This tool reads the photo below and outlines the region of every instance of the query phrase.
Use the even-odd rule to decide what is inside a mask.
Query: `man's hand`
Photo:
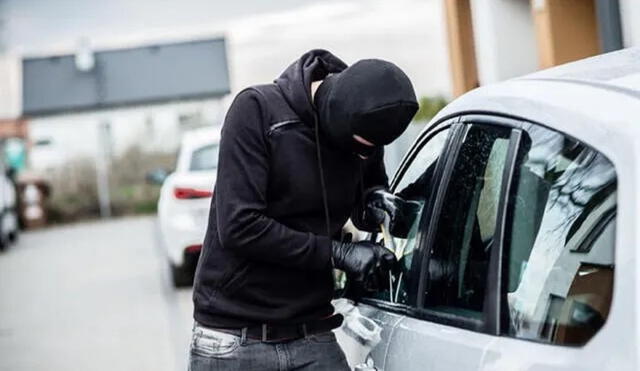
[[[348,243],[332,241],[332,262],[334,267],[344,271],[355,276],[357,280],[363,281],[372,274],[380,270],[387,270],[391,269],[396,261],[394,254],[390,251],[382,246],[369,241],[362,241],[354,243]]]
[[[402,238],[406,238],[409,231],[421,210],[421,203],[413,200],[408,201],[385,190],[381,189],[369,193],[366,200],[365,221],[368,225],[380,225],[384,223],[385,218],[385,214],[389,215],[389,226],[391,235]]]
[[[383,223],[385,218],[385,214],[388,214],[392,223],[397,217],[399,209],[404,202],[403,199],[383,189],[379,189],[369,193],[366,197],[365,204],[366,207],[365,212],[367,222],[375,225],[379,225]]]

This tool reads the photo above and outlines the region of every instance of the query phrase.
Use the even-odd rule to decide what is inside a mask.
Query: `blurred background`
[[[420,130],[444,104],[471,89],[578,59],[640,44],[640,2],[634,0],[245,0],[238,1],[176,0],[0,0],[0,251],[0,370],[185,370],[191,322],[190,282],[201,246],[215,174],[220,125],[235,94],[246,86],[270,82],[299,56],[311,48],[326,48],[349,64],[363,58],[382,58],[396,63],[410,76],[420,100],[420,111],[406,133],[386,150],[387,171],[391,176]]]

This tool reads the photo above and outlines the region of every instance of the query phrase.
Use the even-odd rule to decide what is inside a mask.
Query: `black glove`
[[[354,243],[348,243],[336,241],[332,241],[332,262],[334,267],[354,276],[357,280],[364,281],[371,275],[377,271],[391,269],[396,261],[394,254],[384,247],[369,241],[362,241]]]
[[[408,201],[385,190],[381,189],[370,192],[367,196],[366,200],[365,219],[367,225],[371,225],[378,226],[384,222],[385,214],[388,214],[390,218],[389,232],[394,236],[402,238],[406,237],[420,210],[421,204],[415,201]]]
[[[365,217],[367,222],[377,226],[383,223],[385,218],[385,214],[388,214],[392,222],[396,218],[400,205],[404,200],[383,189],[379,189],[368,193],[365,202]]]

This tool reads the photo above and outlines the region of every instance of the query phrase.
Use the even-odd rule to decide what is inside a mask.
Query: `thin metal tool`
[[[385,213],[383,224],[380,225],[383,237],[385,247],[392,251],[395,256],[396,252],[395,243],[390,233],[389,224],[390,226],[390,216]],[[390,302],[394,303],[393,284],[393,277],[391,271],[388,272],[389,280],[389,298]]]
[[[386,247],[391,250],[394,254],[395,256],[396,250],[395,242],[393,239],[390,233],[390,217],[389,215],[385,213],[383,224],[380,225],[383,236],[384,241],[385,243],[385,247]]]
[[[396,303],[398,302],[398,296],[400,291],[400,287],[402,280],[403,276],[403,272],[400,272],[400,274],[398,278],[398,283],[395,292],[395,296],[393,302]]]

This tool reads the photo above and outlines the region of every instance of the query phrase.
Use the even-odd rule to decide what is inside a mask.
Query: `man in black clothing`
[[[396,258],[382,246],[369,242],[344,243],[339,241],[341,228],[350,216],[359,229],[374,230],[380,221],[380,211],[393,196],[386,192],[388,181],[383,162],[383,146],[396,139],[405,129],[417,110],[415,94],[408,78],[396,65],[380,60],[361,60],[350,67],[325,50],[311,50],[291,65],[274,83],[247,88],[238,94],[228,111],[222,131],[217,180],[212,201],[207,232],[194,283],[194,328],[190,364],[191,370],[301,370],[348,369],[344,356],[330,330],[340,325],[342,317],[332,314],[333,268],[341,269],[357,279],[364,280],[381,269],[388,269]]]

